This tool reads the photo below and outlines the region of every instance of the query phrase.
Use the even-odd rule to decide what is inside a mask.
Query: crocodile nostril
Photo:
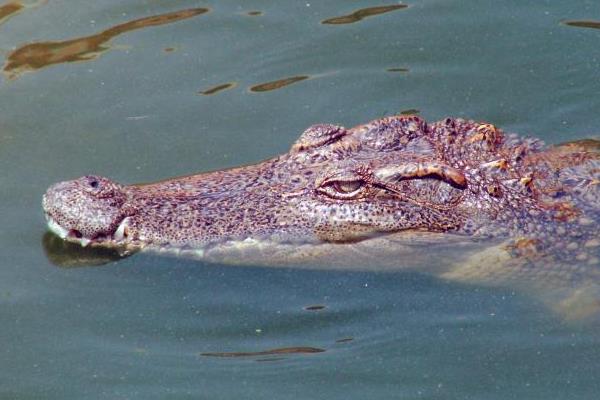
[[[80,239],[84,236],[83,235],[80,231],[75,229],[71,229],[69,232],[69,236],[72,236],[76,238]]]

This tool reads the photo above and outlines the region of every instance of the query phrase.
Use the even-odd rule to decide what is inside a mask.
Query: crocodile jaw
[[[123,219],[117,228],[114,234],[109,237],[95,238],[84,237],[79,231],[72,229],[66,229],[57,222],[48,214],[45,215],[48,229],[62,239],[67,241],[80,244],[83,248],[91,244],[96,244],[120,246],[125,245],[126,234],[129,221],[129,217]]]

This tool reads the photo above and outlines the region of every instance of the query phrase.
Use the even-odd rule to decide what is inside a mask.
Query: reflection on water
[[[394,5],[373,7],[366,8],[355,11],[350,14],[342,16],[330,18],[322,21],[321,24],[345,24],[354,23],[360,21],[365,18],[372,16],[381,14],[389,12],[396,10],[407,8],[408,6],[403,4]]]
[[[10,1],[0,6],[0,24],[5,22],[12,17],[23,11],[24,9],[29,8],[34,8],[46,3],[46,0],[40,0],[30,4],[28,3],[24,3],[20,1]]]
[[[561,144],[561,148],[565,148],[568,151],[581,151],[600,152],[600,139],[594,139],[590,138],[588,139],[583,139],[566,142]]]
[[[260,11],[250,11],[246,14],[249,16],[261,16],[264,14]]]
[[[573,21],[568,21],[562,22],[566,25],[575,27],[586,28],[600,29],[600,21],[584,20],[575,20]]]
[[[416,109],[408,109],[400,111],[401,116],[402,115],[412,115],[419,114],[420,112],[420,110]]]
[[[409,69],[407,68],[389,68],[385,71],[392,72],[409,72]]]
[[[311,311],[317,311],[325,309],[327,307],[324,305],[312,305],[304,307],[304,310]]]
[[[17,2],[10,2],[1,6],[0,7],[0,24],[4,22],[10,18],[12,16],[16,14],[24,8],[24,7],[21,3]]]
[[[230,83],[221,84],[210,88],[199,92],[200,94],[207,95],[211,95],[221,91],[233,88],[238,85],[237,84],[236,82],[228,82]]]
[[[256,92],[264,92],[279,89],[285,86],[291,85],[291,84],[305,80],[309,78],[309,76],[296,76],[269,82],[260,84],[250,87],[249,91]]]
[[[55,64],[69,62],[87,61],[95,59],[110,48],[106,43],[115,37],[127,32],[143,28],[171,23],[209,12],[209,8],[193,8],[139,19],[114,26],[95,35],[58,42],[52,41],[28,44],[18,48],[9,54],[3,70],[5,75],[10,79],[15,79],[24,73],[34,71]]]
[[[200,353],[201,356],[212,357],[223,357],[223,358],[263,356],[270,355],[295,354],[308,354],[325,352],[327,350],[323,349],[314,347],[287,347],[283,348],[279,348],[262,351],[250,352],[214,352]]]
[[[126,257],[132,253],[123,253],[123,251],[115,248],[97,247],[93,246],[83,247],[79,244],[66,241],[52,233],[46,232],[42,238],[42,243],[46,256],[51,263],[62,268],[68,268],[94,266],[99,266],[119,260]]]
[[[295,76],[268,82],[255,85],[250,87],[249,90],[253,92],[265,92],[279,89],[297,82],[298,82],[311,78],[308,76]],[[212,95],[222,91],[234,88],[237,86],[237,82],[228,82],[226,83],[217,85],[204,90],[198,92],[199,94],[206,95]]]

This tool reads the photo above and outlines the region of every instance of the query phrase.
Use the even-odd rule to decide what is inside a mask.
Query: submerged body
[[[396,116],[378,120],[349,129],[333,125],[315,125],[306,130],[287,153],[254,165],[172,179],[150,184],[125,186],[102,177],[88,176],[51,186],[44,197],[43,205],[51,231],[72,242],[130,249],[154,249],[185,253],[211,261],[260,264],[324,265],[373,264],[392,268],[401,264],[416,268],[430,267],[454,279],[479,276],[483,263],[496,266],[484,275],[506,275],[508,271],[533,269],[565,275],[567,279],[593,280],[600,270],[599,250],[600,194],[600,161],[597,142],[592,141],[547,148],[540,141],[507,135],[492,125],[451,118],[431,124],[415,116]],[[467,250],[459,257],[443,250],[459,246]]]

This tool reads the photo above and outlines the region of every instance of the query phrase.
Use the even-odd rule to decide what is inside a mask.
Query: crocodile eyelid
[[[336,142],[348,134],[348,131],[344,128],[340,126],[329,124],[316,124],[305,130],[300,137],[292,147],[290,152],[295,153],[324,146]]]
[[[467,185],[467,180],[463,172],[458,169],[436,162],[418,162],[416,163],[409,163],[387,168],[382,168],[375,172],[375,176],[381,180],[393,180],[416,179],[429,176],[437,177],[450,184],[459,188],[464,189]]]

